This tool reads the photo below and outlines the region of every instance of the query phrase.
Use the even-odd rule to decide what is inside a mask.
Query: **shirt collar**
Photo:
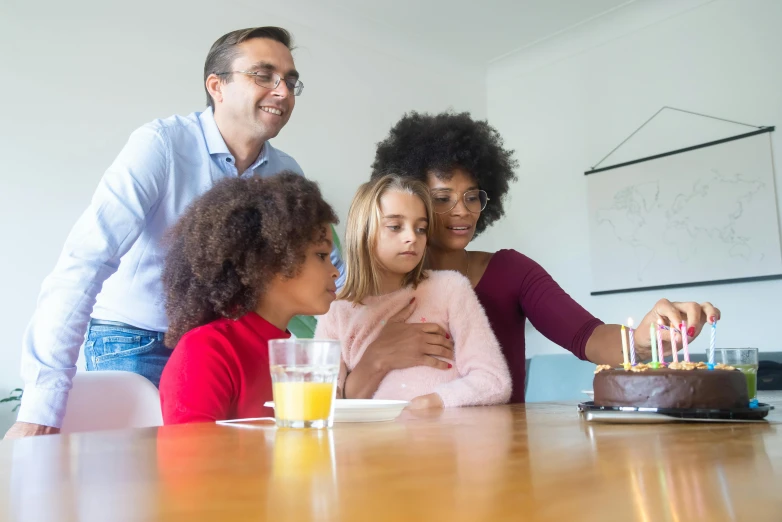
[[[231,154],[223,138],[214,119],[213,111],[211,107],[209,107],[199,115],[200,122],[208,150],[210,154]]]
[[[274,339],[286,339],[291,337],[291,332],[281,330],[269,322],[254,311],[250,311],[243,316],[239,321],[245,322],[260,337],[267,340]]]
[[[215,121],[212,107],[209,107],[199,115],[199,119],[207,146],[208,151],[210,155],[225,155],[230,156],[231,154],[225,142]],[[266,141],[258,157],[248,170],[253,170],[268,161],[270,145]]]
[[[250,166],[248,170],[254,170],[268,161],[268,157],[270,145],[267,140],[267,142],[265,142],[259,155],[255,162]]]

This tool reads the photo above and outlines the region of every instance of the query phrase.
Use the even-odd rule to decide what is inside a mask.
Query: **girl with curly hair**
[[[316,184],[290,171],[268,178],[234,178],[221,181],[191,205],[169,234],[171,243],[163,274],[169,329],[165,338],[166,345],[175,347],[161,377],[160,390],[164,424],[220,420],[274,415],[262,406],[272,395],[267,344],[269,340],[291,337],[285,328],[295,315],[318,315],[326,312],[336,296],[338,271],[331,262],[332,238],[330,226],[339,220],[333,210],[323,199]]]
[[[361,186],[353,201],[348,216],[345,245],[347,277],[338,299],[318,322],[316,337],[340,339],[342,346],[343,366],[340,375],[339,393],[346,398],[354,398],[360,390],[345,386],[349,373],[361,360],[367,348],[387,322],[411,322],[424,334],[442,332],[454,342],[453,349],[432,346],[428,356],[420,356],[415,365],[399,366],[379,379],[372,394],[373,398],[410,400],[412,408],[499,404],[507,401],[511,390],[510,376],[498,343],[468,280],[455,271],[424,271],[424,256],[433,213],[427,186],[419,181],[388,175]],[[415,315],[399,311],[414,302]],[[392,357],[390,363],[399,365],[400,360]]]
[[[388,172],[401,173],[427,184],[434,202],[434,218],[427,253],[428,266],[435,270],[457,270],[468,278],[486,312],[509,366],[513,382],[512,402],[523,402],[526,370],[525,325],[527,318],[548,339],[570,351],[578,358],[600,364],[618,365],[622,362],[620,325],[607,325],[593,316],[569,296],[539,264],[516,250],[505,249],[494,252],[467,251],[469,243],[505,214],[505,200],[518,165],[497,131],[486,122],[472,119],[468,113],[423,114],[412,112],[403,117],[391,130],[389,136],[378,145],[371,178],[378,179]],[[419,364],[421,358],[442,347],[449,347],[450,340],[436,332],[425,334],[407,324],[389,323],[366,349],[364,356],[351,373],[346,385],[347,390],[356,390],[359,397],[372,396],[378,383],[390,369]],[[661,318],[669,325],[679,325],[684,318],[690,327],[686,333],[692,341],[709,318],[719,319],[720,311],[708,303],[672,303],[662,298],[646,315],[636,331],[635,344],[641,358],[650,356],[649,326]],[[671,329],[664,334],[666,349],[670,355],[670,331],[680,340],[680,334]]]

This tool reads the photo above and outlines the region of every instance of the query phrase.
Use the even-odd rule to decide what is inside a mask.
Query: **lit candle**
[[[686,362],[690,362],[690,359],[688,349],[687,322],[683,321],[680,326],[682,336],[684,360]]]
[[[654,323],[650,323],[650,340],[652,360],[651,364],[652,368],[659,368],[658,357],[658,352],[656,344],[655,326]]]
[[[627,371],[630,365],[628,357],[628,349],[626,335],[626,329],[623,324],[621,327],[621,335],[623,355],[623,365]]]
[[[662,319],[658,319],[658,325],[656,335],[657,333],[657,340],[659,357],[659,361],[661,365],[665,366],[664,357],[664,346],[662,340]]]
[[[633,325],[633,320],[630,316],[628,319],[628,331],[630,355],[630,360],[631,366],[636,366],[636,358],[634,344],[634,331],[632,327]]]

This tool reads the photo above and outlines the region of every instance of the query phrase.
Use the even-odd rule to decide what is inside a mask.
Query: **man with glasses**
[[[36,310],[23,341],[22,372],[25,389],[17,421],[7,433],[6,438],[57,433],[62,422],[80,348],[83,343],[88,370],[123,370],[139,373],[157,385],[171,351],[161,343],[167,326],[161,277],[165,255],[163,235],[191,202],[224,177],[271,176],[287,169],[302,174],[298,162],[269,143],[287,123],[303,87],[293,62],[291,36],[284,28],[262,27],[233,31],[215,41],[205,60],[204,79],[208,108],[202,112],[156,120],[137,129],[102,178],[90,205],[71,231],[54,271],[44,281]],[[336,249],[331,259],[343,275],[343,264]]]

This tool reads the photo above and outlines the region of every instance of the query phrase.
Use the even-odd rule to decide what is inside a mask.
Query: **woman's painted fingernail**
[[[448,367],[449,369],[452,368],[452,364],[448,364]]]
[[[710,322],[713,323],[717,322],[716,321],[716,317],[715,316],[711,316],[710,318]]]
[[[447,333],[446,332],[445,337],[446,339],[450,339],[450,335]]]
[[[693,337],[695,333],[695,328],[691,326],[691,327],[688,328],[687,333],[689,337]]]

